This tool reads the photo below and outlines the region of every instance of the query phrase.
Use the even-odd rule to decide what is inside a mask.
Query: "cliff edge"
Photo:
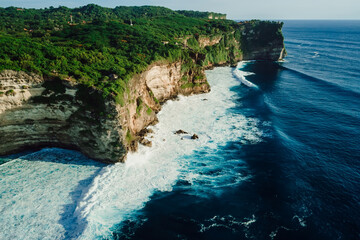
[[[146,127],[157,122],[156,114],[161,108],[161,103],[180,94],[187,95],[211,91],[205,79],[195,86],[183,87],[181,68],[181,62],[168,63],[164,62],[156,62],[148,67],[143,73],[135,75],[129,83],[128,93],[124,98],[126,105],[117,104],[113,99],[102,99],[101,92],[70,81],[55,79],[45,79],[35,74],[30,74],[20,71],[7,70],[0,73],[0,155],[8,154],[31,148],[51,147],[59,147],[75,149],[96,160],[109,163],[124,161],[128,151],[136,150],[139,141],[143,142],[141,131]]]
[[[0,155],[14,153],[29,148],[45,147],[50,146],[75,149],[80,151],[91,158],[104,162],[112,163],[125,161],[127,152],[136,150],[139,143],[149,146],[152,144],[143,138],[146,127],[157,122],[156,114],[161,108],[161,103],[180,94],[185,95],[204,93],[210,91],[210,87],[206,80],[204,70],[215,66],[233,64],[242,60],[278,60],[286,56],[282,34],[271,32],[281,30],[281,24],[270,24],[276,26],[273,30],[258,22],[241,22],[237,31],[227,31],[206,35],[188,35],[177,39],[177,45],[181,45],[182,50],[186,55],[180,55],[172,60],[164,59],[154,61],[139,73],[135,73],[127,83],[120,102],[114,94],[109,94],[105,96],[103,90],[93,86],[89,86],[70,77],[64,77],[59,74],[42,75],[23,71],[7,70],[0,71]],[[108,81],[116,81],[117,74],[107,76]]]

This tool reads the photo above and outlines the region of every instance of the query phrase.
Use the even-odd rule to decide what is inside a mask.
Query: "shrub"
[[[7,96],[15,96],[16,94],[16,92],[12,89],[11,89],[5,92],[6,97]]]

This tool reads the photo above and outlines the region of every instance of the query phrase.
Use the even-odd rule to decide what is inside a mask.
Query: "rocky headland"
[[[125,161],[127,152],[136,150],[139,142],[150,147],[151,142],[144,140],[144,129],[148,126],[157,122],[156,114],[161,108],[162,103],[179,95],[188,95],[209,92],[210,87],[206,80],[204,70],[216,66],[233,64],[242,60],[280,60],[286,55],[282,38],[265,41],[259,41],[262,36],[256,29],[250,32],[247,28],[243,33],[242,40],[238,39],[233,32],[226,35],[202,36],[197,37],[199,49],[214,48],[225,38],[230,49],[236,47],[225,60],[217,61],[206,60],[207,56],[200,51],[194,51],[191,56],[194,64],[202,63],[201,67],[184,71],[184,64],[181,60],[175,61],[162,60],[153,62],[142,72],[134,75],[128,83],[124,94],[122,103],[118,103],[112,97],[103,98],[100,90],[93,87],[88,87],[70,78],[66,79],[57,76],[47,77],[22,71],[4,70],[0,73],[0,155],[18,152],[28,148],[55,147],[69,148],[78,150],[89,157],[103,162],[112,163]],[[184,48],[189,48],[184,39]],[[114,74],[108,78],[117,78]],[[245,48],[246,44],[251,45]]]

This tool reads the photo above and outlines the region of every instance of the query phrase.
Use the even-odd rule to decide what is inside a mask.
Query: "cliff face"
[[[156,114],[161,108],[160,103],[176,96],[180,93],[187,94],[206,92],[210,90],[207,84],[189,88],[182,88],[181,62],[170,63],[153,63],[148,69],[141,74],[134,76],[130,82],[129,91],[124,99],[126,103],[123,107],[111,100],[101,102],[96,90],[88,89],[70,82],[57,80],[45,80],[39,76],[23,72],[7,71],[0,72],[0,80],[3,94],[0,95],[0,154],[8,154],[28,148],[51,146],[71,148],[79,150],[89,157],[105,162],[116,162],[125,160],[126,152],[136,149],[141,138],[138,133],[149,125],[157,122]]]
[[[239,40],[234,33],[212,37],[200,36],[196,39],[196,48],[202,49],[207,48],[207,54],[191,49],[190,69],[183,61],[171,62],[162,61],[151,64],[143,73],[134,76],[129,82],[123,100],[123,104],[117,104],[112,98],[104,99],[98,90],[84,86],[68,80],[62,80],[58,78],[44,79],[37,75],[7,70],[0,73],[0,155],[16,152],[26,148],[53,146],[77,149],[89,157],[105,162],[113,163],[125,160],[127,151],[136,150],[139,142],[146,145],[152,144],[143,139],[143,129],[157,122],[156,114],[161,108],[161,103],[180,94],[187,95],[211,91],[203,70],[216,65],[233,63],[244,59],[265,60],[275,60],[282,59],[285,54],[282,38],[275,38],[264,43],[258,41],[262,36],[261,30],[251,31],[245,27]]]
[[[107,113],[107,117],[100,117],[88,106],[89,102],[85,102],[78,96],[81,91],[78,87],[66,82],[58,81],[45,81],[41,77],[34,75],[30,75],[23,72],[7,71],[3,71],[0,75],[0,81],[2,85],[2,92],[6,92],[0,96],[0,153],[5,154],[15,152],[27,148],[50,146],[64,147],[77,149],[81,151],[92,158],[107,162],[113,162],[116,155],[116,161],[121,161],[126,151],[121,140],[122,134],[122,127],[117,119],[111,116],[116,116],[115,105],[111,102],[104,104]]]
[[[269,45],[265,47],[257,48],[252,51],[244,53],[242,61],[243,60],[254,60],[252,59],[261,60],[269,60],[273,61],[282,60],[286,55],[286,51],[283,45],[282,41],[275,41],[270,43],[269,44]]]
[[[212,46],[218,44],[222,38],[222,36],[220,35],[216,36],[211,38],[206,36],[200,36],[198,40],[200,47],[205,48],[203,47]]]
[[[281,22],[255,21],[252,21],[242,24],[241,39],[240,41],[243,49],[243,60],[250,60],[254,59],[259,60],[268,60],[275,61],[283,59],[286,55],[286,51],[283,44],[284,39],[281,30],[283,23]]]

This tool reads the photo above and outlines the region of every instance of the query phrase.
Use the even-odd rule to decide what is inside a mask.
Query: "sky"
[[[175,10],[188,10],[209,11],[225,13],[229,19],[236,19],[240,20],[245,19],[328,19],[360,19],[360,0],[91,0],[10,0],[0,0],[0,7],[7,7],[12,6],[28,8],[43,8],[51,6],[58,7],[58,6],[77,7],[93,3],[104,7],[127,6],[137,6],[148,5],[163,6]]]

